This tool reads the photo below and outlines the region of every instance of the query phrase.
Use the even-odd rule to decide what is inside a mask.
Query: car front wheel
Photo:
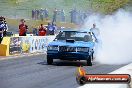
[[[53,63],[53,59],[47,57],[47,64],[50,65]]]
[[[90,55],[87,60],[87,66],[92,66],[92,64],[91,59],[92,59]]]

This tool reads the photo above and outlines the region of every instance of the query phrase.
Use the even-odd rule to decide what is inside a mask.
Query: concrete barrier
[[[86,84],[82,86],[78,87],[79,88],[132,88],[132,80],[130,84]],[[131,76],[131,80],[132,78],[132,63],[119,69],[108,74],[130,74]]]
[[[7,45],[1,44],[0,45],[0,50],[1,48],[0,52],[0,56],[8,56],[8,50],[7,52],[8,46]]]
[[[47,50],[47,45],[54,40],[55,36],[47,36],[39,37],[41,36],[37,36],[35,37],[31,37],[28,39],[24,39],[23,37],[24,42],[23,40],[24,44],[26,40],[29,40],[29,46],[30,44],[29,49],[29,53],[40,52],[48,51]]]
[[[4,37],[0,45],[0,56],[9,56],[9,47],[10,41],[10,37]]]
[[[7,56],[16,54],[29,53],[44,52],[47,50],[47,46],[49,42],[54,41],[52,40],[56,37],[54,36],[21,36],[23,37],[17,36],[19,37],[4,37],[1,44],[0,45],[0,56]]]

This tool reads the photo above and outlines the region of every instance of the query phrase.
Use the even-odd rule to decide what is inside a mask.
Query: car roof
[[[60,30],[60,32],[78,32],[85,33],[89,33],[87,31],[83,31],[74,29],[66,29],[64,30]]]

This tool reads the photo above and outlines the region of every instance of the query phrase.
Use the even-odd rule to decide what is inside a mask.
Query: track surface
[[[75,88],[79,86],[76,82],[75,79],[76,75],[75,77],[76,71],[78,66],[83,65],[84,65],[84,68],[88,71],[86,72],[95,74],[97,73],[100,74],[108,73],[113,71],[125,65],[108,65],[96,63],[94,62],[92,67],[86,66],[86,62],[82,61],[80,62],[60,61],[55,61],[53,65],[47,65],[46,60],[46,55],[35,55],[37,56],[23,57],[14,59],[4,60],[0,61],[0,88]]]

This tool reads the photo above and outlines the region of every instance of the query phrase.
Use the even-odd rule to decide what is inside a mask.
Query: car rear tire
[[[92,64],[91,59],[92,59],[90,55],[87,60],[87,66],[92,66]]]
[[[47,57],[47,64],[50,65],[53,63],[53,59]]]

